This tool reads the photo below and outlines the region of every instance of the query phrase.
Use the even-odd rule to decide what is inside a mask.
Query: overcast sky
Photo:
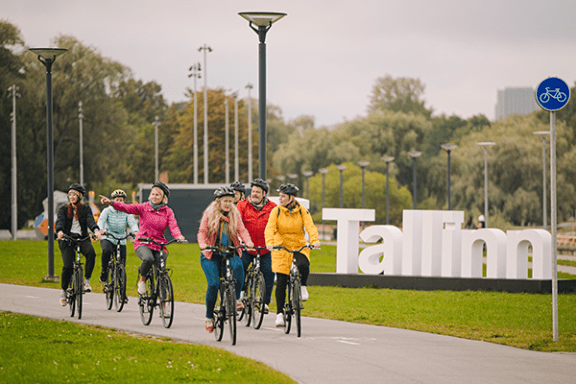
[[[285,12],[287,16],[273,25],[267,36],[267,101],[282,108],[284,118],[290,120],[302,115],[315,116],[316,126],[330,126],[365,115],[372,87],[379,76],[418,78],[426,86],[424,96],[427,108],[432,108],[436,114],[457,115],[465,119],[480,113],[493,120],[498,91],[508,87],[535,87],[548,76],[559,76],[571,86],[576,82],[576,0],[485,0],[479,1],[457,0],[289,0],[154,0],[0,0],[0,17],[19,27],[28,47],[52,46],[52,39],[61,34],[74,36],[85,45],[95,47],[100,54],[132,68],[135,78],[159,83],[168,102],[186,101],[186,88],[194,88],[187,69],[195,62],[203,63],[204,57],[198,48],[206,44],[214,50],[207,54],[207,79],[209,88],[221,87],[238,93],[241,98],[247,97],[246,84],[253,83],[252,97],[258,97],[258,37],[237,13],[247,11]],[[198,84],[198,91],[204,83],[202,78]]]

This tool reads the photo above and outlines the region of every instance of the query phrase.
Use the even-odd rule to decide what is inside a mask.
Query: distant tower
[[[534,94],[534,89],[530,88],[507,88],[504,90],[498,90],[497,101],[495,109],[495,119],[498,120],[506,118],[508,116],[515,114],[519,114],[526,115],[540,109],[536,102]]]

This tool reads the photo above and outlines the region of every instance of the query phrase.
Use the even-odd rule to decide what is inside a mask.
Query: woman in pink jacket
[[[222,257],[220,253],[206,250],[206,246],[216,246],[223,252],[227,250],[229,245],[240,246],[240,238],[247,247],[254,247],[250,236],[243,223],[236,207],[233,202],[235,193],[230,187],[222,187],[214,191],[215,200],[204,211],[197,238],[201,253],[201,265],[206,277],[208,285],[206,295],[206,320],[205,329],[211,334],[214,330],[214,323],[213,314],[219,287],[219,267]],[[237,299],[239,299],[244,280],[243,264],[238,255],[239,251],[231,261]],[[239,300],[237,305],[242,305]]]
[[[111,204],[116,210],[140,216],[140,228],[134,245],[135,251],[138,256],[142,261],[140,268],[141,277],[138,283],[138,292],[142,295],[146,294],[145,279],[153,264],[155,259],[160,254],[160,246],[153,244],[144,243],[137,238],[152,238],[158,242],[167,242],[163,234],[168,227],[173,237],[181,241],[185,240],[178,226],[173,210],[167,206],[168,197],[170,193],[169,189],[163,182],[155,182],[150,193],[148,202],[140,204],[127,204],[111,200],[105,196],[100,195],[102,204]]]

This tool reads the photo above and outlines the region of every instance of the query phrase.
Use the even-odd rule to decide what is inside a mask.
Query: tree
[[[388,110],[396,112],[413,113],[417,115],[422,115],[428,118],[433,114],[431,110],[426,109],[424,100],[421,99],[425,89],[425,85],[421,83],[419,79],[405,78],[393,78],[390,74],[377,79],[372,89],[368,111],[371,112]]]

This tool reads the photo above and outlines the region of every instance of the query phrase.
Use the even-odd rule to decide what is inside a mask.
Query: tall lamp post
[[[197,113],[197,78],[200,78],[202,76],[198,73],[201,70],[200,63],[196,63],[188,69],[193,72],[187,76],[194,78],[194,145],[193,149],[194,153],[194,184],[198,184],[198,129],[197,122],[198,124]]]
[[[212,51],[211,47],[210,47],[205,44],[197,50],[200,51],[204,50],[204,184],[208,184],[208,161],[209,157],[208,142],[208,112],[207,89],[207,53]]]
[[[320,169],[318,171],[322,176],[322,212],[325,205],[325,179],[326,175],[329,171],[328,169],[324,168]],[[324,220],[322,214],[322,233],[325,234]]]
[[[276,178],[280,183],[281,186],[283,184],[285,180],[285,176],[281,175],[277,176],[276,177]]]
[[[441,147],[443,149],[447,152],[448,158],[448,167],[447,174],[448,172],[447,185],[448,207],[448,210],[451,210],[451,151],[457,147],[457,145],[452,143],[445,143],[447,144],[442,144]]]
[[[225,182],[226,184],[230,184],[229,175],[230,175],[229,164],[229,110],[228,108],[229,102],[228,98],[225,98]]]
[[[343,208],[343,172],[347,167],[346,165],[342,164],[336,166],[340,173],[340,208]]]
[[[295,182],[298,177],[298,175],[296,174],[288,174],[287,176],[290,180],[292,184],[296,184]]]
[[[357,164],[361,167],[362,175],[362,209],[366,208],[365,207],[365,168],[369,165],[369,161],[361,161]],[[362,222],[362,229],[364,229],[365,224],[366,223]]]
[[[153,124],[155,128],[155,177],[154,181],[158,181],[159,179],[159,175],[158,154],[158,129],[159,125],[160,125],[158,116],[156,116]]]
[[[11,125],[12,143],[11,153],[12,157],[12,236],[13,240],[17,240],[17,226],[18,228],[17,219],[17,158],[16,135],[16,98],[21,96],[17,93],[19,89],[17,85],[13,85],[7,89],[12,93],[12,108],[11,119],[12,127]]]
[[[252,121],[251,98],[251,89],[254,87],[250,83],[245,86],[248,90],[248,181],[250,182],[253,180],[252,175],[252,167],[253,169],[252,162]]]
[[[408,152],[408,154],[413,160],[413,209],[416,210],[417,206],[417,187],[416,170],[416,166],[417,158],[421,156],[422,153],[418,151],[412,151]]]
[[[309,179],[313,174],[313,172],[311,171],[303,171],[303,176],[305,177],[306,185],[306,199],[310,200],[308,199],[310,199],[309,191],[310,193],[309,186]]]
[[[381,158],[386,164],[386,224],[389,225],[389,165],[395,158],[391,156],[384,156]]]
[[[480,142],[476,144],[482,147],[484,154],[484,207],[485,225],[488,229],[488,186],[487,163],[487,155],[488,149],[497,143],[491,142]]]
[[[58,282],[58,276],[54,276],[54,167],[53,156],[54,152],[53,133],[53,115],[52,92],[52,65],[59,56],[69,50],[62,48],[31,48],[30,51],[37,55],[38,59],[46,68],[46,79],[47,101],[46,107],[47,115],[47,166],[48,178],[47,183],[48,205],[48,254],[49,258],[48,275],[44,277],[44,281]]]
[[[265,41],[267,32],[271,28],[272,24],[284,17],[287,13],[265,12],[242,12],[238,14],[249,22],[249,27],[255,31],[259,37],[259,178],[266,180],[266,119],[266,46]]]
[[[80,168],[80,184],[84,186],[84,176],[83,155],[83,116],[82,103],[81,100],[78,104],[79,108],[79,146]]]
[[[546,166],[546,147],[548,138],[550,135],[550,131],[539,131],[533,133],[538,136],[542,143],[543,147],[543,229],[546,230],[547,226],[547,186],[546,181],[547,177]]]
[[[235,160],[234,158],[235,166],[235,180],[239,180],[240,179],[239,172],[239,132],[238,109],[238,96],[236,92],[233,96],[234,96],[234,102],[235,118],[234,122],[235,142]]]

